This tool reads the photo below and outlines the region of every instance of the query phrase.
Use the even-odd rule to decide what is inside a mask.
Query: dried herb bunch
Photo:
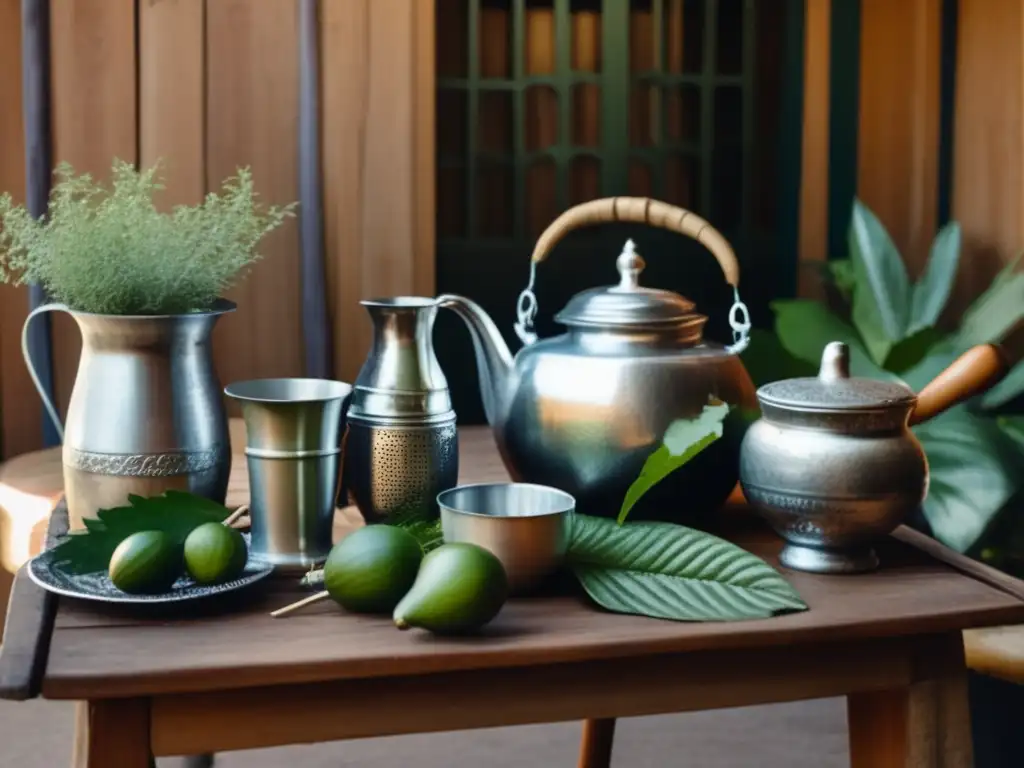
[[[66,162],[58,167],[46,218],[37,221],[7,194],[0,196],[0,282],[36,283],[44,287],[51,298],[77,311],[116,315],[177,314],[206,310],[261,257],[255,248],[261,239],[293,214],[294,205],[264,207],[257,204],[251,172],[245,167],[225,181],[220,193],[209,193],[200,205],[176,207],[170,214],[157,209],[153,196],[163,188],[156,166],[140,171],[127,162],[114,160],[110,185],[99,184],[89,174],[77,175]]]

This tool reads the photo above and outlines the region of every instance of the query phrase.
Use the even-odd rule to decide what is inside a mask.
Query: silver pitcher
[[[283,570],[308,568],[325,560],[331,549],[335,503],[338,491],[340,450],[339,441],[344,403],[351,391],[351,385],[324,379],[283,378],[245,381],[231,384],[225,390],[225,395],[240,402],[246,429],[246,456],[250,483],[251,557]]]
[[[22,335],[22,350],[29,373],[63,442],[63,475],[71,529],[83,528],[82,518],[94,518],[98,509],[125,505],[129,494],[153,496],[170,489],[184,490],[224,503],[232,460],[227,419],[212,358],[211,334],[218,317],[235,309],[234,303],[220,299],[210,311],[178,315],[122,316],[76,312],[57,302],[38,307],[26,318]],[[51,311],[65,311],[75,319],[82,334],[83,347],[67,414],[66,427],[62,427],[58,412],[40,383],[29,354],[27,332],[33,317]]]
[[[452,408],[447,382],[434,353],[431,335],[439,304],[432,298],[395,297],[361,301],[371,316],[373,332],[371,348],[354,385],[348,416],[342,484],[368,523],[398,518],[438,518],[437,494],[457,485],[458,451],[456,416]]]

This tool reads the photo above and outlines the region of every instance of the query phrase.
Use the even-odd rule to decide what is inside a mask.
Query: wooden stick
[[[249,505],[242,505],[237,509],[223,521],[224,525],[229,527],[239,520],[243,515],[247,513],[249,509]]]
[[[322,591],[305,598],[289,605],[271,612],[271,616],[275,618],[281,617],[301,608],[321,601],[329,597],[328,591]]]

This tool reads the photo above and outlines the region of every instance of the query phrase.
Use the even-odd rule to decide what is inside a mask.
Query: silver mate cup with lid
[[[458,478],[458,449],[456,421],[447,382],[433,349],[432,334],[438,308],[436,299],[417,297],[392,297],[361,301],[372,321],[372,339],[370,351],[355,382],[348,413],[343,463],[343,487],[368,523],[392,521],[398,519],[434,519],[438,518],[437,494],[455,486]]]

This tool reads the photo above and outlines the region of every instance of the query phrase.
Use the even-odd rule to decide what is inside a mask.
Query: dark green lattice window
[[[802,0],[437,0],[438,289],[466,293],[484,305],[510,337],[516,296],[525,282],[528,256],[535,238],[556,215],[571,205],[605,195],[647,195],[686,207],[708,218],[731,239],[742,261],[746,299],[754,311],[787,287],[775,276],[792,268],[795,221],[800,122],[790,114],[802,84],[802,59],[794,59],[792,41],[801,48]],[[541,309],[538,327],[576,290],[614,280],[614,259],[625,232],[605,227],[571,236],[544,266],[537,282]],[[644,281],[686,293],[711,314],[725,315],[729,299],[712,260],[677,236],[647,231],[640,238],[649,265]],[[447,369],[458,372],[451,384],[460,416],[479,420],[472,357],[463,331],[443,321],[438,350]]]

